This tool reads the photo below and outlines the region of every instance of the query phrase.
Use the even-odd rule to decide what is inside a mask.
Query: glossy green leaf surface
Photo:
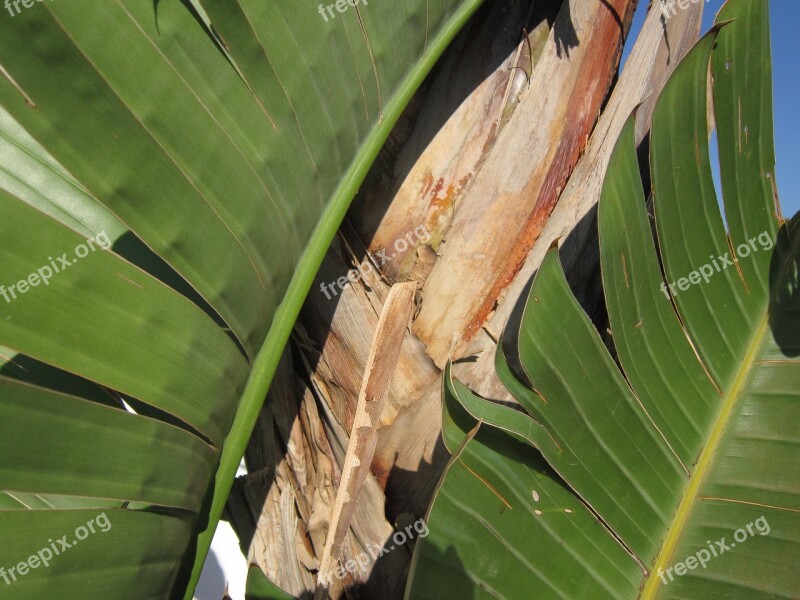
[[[616,356],[612,356],[570,290],[554,248],[548,253],[535,277],[520,324],[518,354],[524,376],[514,373],[501,346],[496,361],[499,377],[530,416],[477,397],[458,382],[445,382],[445,440],[450,450],[462,439],[429,513],[430,536],[419,542],[407,597],[434,597],[432,591],[460,587],[467,598],[794,598],[800,596],[800,582],[793,567],[800,558],[800,480],[796,466],[800,439],[800,299],[797,294],[800,257],[800,217],[783,223],[774,207],[769,41],[767,1],[730,0],[719,16],[720,25],[702,39],[677,68],[655,106],[650,149],[657,241],[653,238],[634,145],[634,118],[624,127],[607,171],[598,216],[603,283]],[[535,490],[557,488],[578,501],[570,523],[585,535],[598,535],[618,548],[613,567],[606,565],[610,550],[536,532],[521,540],[508,533],[561,523],[546,512],[528,514],[542,502],[530,499],[530,478],[539,477]],[[709,164],[706,108],[708,64],[715,70],[714,104],[720,129],[719,139],[728,232],[719,211]],[[506,445],[527,445],[529,461],[479,441],[487,428]],[[577,560],[568,573],[551,566],[546,582],[537,573],[566,547]],[[622,569],[629,576],[609,591],[601,583]],[[437,554],[448,573],[436,579],[436,565],[427,558]],[[724,269],[718,257],[735,251],[736,261]],[[584,576],[596,579],[596,585],[569,589]],[[538,474],[532,460],[540,460],[556,473]],[[515,510],[500,511],[498,491]],[[461,532],[465,519],[472,528],[469,540]],[[514,479],[502,475],[511,468],[519,472]],[[518,566],[522,555],[530,567]],[[479,422],[478,434],[467,437]]]
[[[400,4],[365,2],[324,18],[316,7],[288,0],[160,1],[116,0],[112,2],[48,2],[14,8],[0,22],[0,286],[0,435],[3,447],[0,487],[0,532],[4,540],[0,567],[27,559],[26,544],[58,534],[80,509],[116,511],[115,527],[94,546],[88,540],[48,569],[34,569],[15,585],[15,597],[190,597],[246,444],[283,347],[311,281],[352,197],[395,121],[441,52],[479,4],[479,0],[414,0]],[[125,522],[138,523],[136,535],[127,536]]]

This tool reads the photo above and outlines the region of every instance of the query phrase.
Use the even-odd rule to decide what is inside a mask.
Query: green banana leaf
[[[312,279],[356,189],[400,113],[441,52],[479,4],[479,0],[363,1],[325,6],[293,0],[216,0],[214,0],[5,2],[0,27],[0,380],[0,596],[20,598],[190,598],[238,465],[281,352]]]
[[[628,121],[613,152],[601,195],[598,220],[602,275],[615,355],[610,352],[570,290],[554,247],[549,251],[534,279],[519,327],[517,367],[500,345],[496,359],[497,374],[525,411],[477,397],[445,371],[443,440],[453,454],[428,515],[430,535],[417,544],[406,594],[410,598],[730,598],[800,598],[800,471],[797,467],[800,445],[800,216],[787,223],[781,219],[775,189],[768,7],[766,0],[729,0],[718,16],[718,23],[681,62],[657,101],[649,144],[658,248],[648,218],[634,142],[634,117]],[[726,225],[720,213],[710,167],[706,105],[709,62],[711,67]]]
[[[247,590],[245,600],[291,600],[293,597],[278,587],[267,578],[258,566],[253,566],[249,567],[247,578]]]

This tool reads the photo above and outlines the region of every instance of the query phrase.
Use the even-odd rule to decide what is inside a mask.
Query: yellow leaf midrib
[[[656,599],[661,583],[658,574],[660,569],[665,570],[669,567],[679,540],[684,530],[692,510],[696,504],[697,496],[705,477],[710,470],[713,459],[741,394],[744,389],[757,354],[761,347],[768,324],[768,312],[766,312],[743,358],[739,369],[719,411],[708,439],[708,442],[702,450],[663,544],[643,587],[639,599],[648,600]]]

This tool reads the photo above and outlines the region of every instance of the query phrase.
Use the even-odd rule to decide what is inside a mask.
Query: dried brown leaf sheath
[[[377,431],[383,407],[399,357],[402,344],[414,305],[416,282],[396,284],[391,288],[382,312],[372,344],[358,400],[353,426],[342,472],[342,476],[331,517],[318,577],[317,598],[325,598],[325,588],[329,585],[341,546],[352,519],[357,500],[366,479],[377,442]]]

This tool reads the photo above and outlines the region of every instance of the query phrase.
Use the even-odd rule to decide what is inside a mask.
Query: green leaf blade
[[[759,248],[763,247],[762,240],[774,240],[778,231],[780,210],[777,198],[773,128],[772,64],[769,37],[769,4],[767,0],[756,0],[746,3],[725,3],[717,17],[718,22],[734,21],[737,25],[722,28],[711,65],[714,81],[714,116],[717,126],[721,181],[732,246],[737,249],[756,237]],[[758,251],[739,262],[743,277],[747,284],[750,301],[757,307],[768,297],[770,281],[765,276],[769,267],[769,252]]]
[[[226,417],[227,405],[238,397],[248,365],[236,346],[206,314],[164,284],[137,269],[95,243],[94,250],[81,257],[74,250],[81,245],[88,249],[87,240],[0,190],[0,211],[16,225],[5,230],[6,243],[0,249],[6,287],[0,306],[4,316],[2,332],[5,345],[25,354],[132,396],[177,416],[218,444],[227,428]],[[50,266],[64,252],[70,265],[50,269],[51,278],[17,295],[10,286],[27,279],[44,266]]]
[[[649,562],[658,547],[649,531],[667,528],[671,517],[669,505],[677,500],[685,473],[679,461],[634,397],[586,315],[572,295],[558,260],[556,250],[551,250],[544,259],[530,292],[530,300],[523,315],[519,337],[520,360],[528,376],[547,403],[540,411],[551,434],[563,451],[563,456],[544,454],[548,461],[605,520],[643,563]],[[637,457],[637,468],[632,470],[633,456]],[[592,454],[585,453],[588,446],[593,448]],[[580,399],[596,398],[594,403]],[[565,340],[569,351],[563,350]]]
[[[0,377],[0,454],[7,459],[0,468],[4,491],[83,496],[157,504],[199,512],[201,499],[208,484],[208,474],[217,460],[217,454],[207,445],[190,433],[154,420],[141,418],[123,411],[18,383]],[[139,453],[143,445],[153,448],[150,454]]]
[[[0,548],[0,566],[4,567],[6,577],[0,576],[3,591],[19,598],[86,598],[87,590],[99,598],[116,598],[126,594],[144,599],[164,598],[175,583],[175,557],[188,542],[193,525],[188,518],[131,510],[100,510],[45,511],[0,511],[0,531],[19,530],[27,534],[5,539]],[[43,562],[20,577],[18,565],[47,548],[51,549],[52,558],[46,567]],[[131,549],[150,544],[154,538],[162,543],[153,545],[147,557],[131,553]],[[86,523],[93,520],[95,532],[91,533]],[[62,537],[70,547],[64,548],[58,540]],[[15,570],[16,582],[10,571],[13,566]]]
[[[609,318],[615,346],[625,375],[644,409],[680,459],[687,472],[699,454],[720,395],[704,366],[698,359],[674,311],[661,271],[648,222],[635,148],[635,119],[632,115],[623,130],[609,164],[599,206],[598,224],[601,238],[601,266]]]

